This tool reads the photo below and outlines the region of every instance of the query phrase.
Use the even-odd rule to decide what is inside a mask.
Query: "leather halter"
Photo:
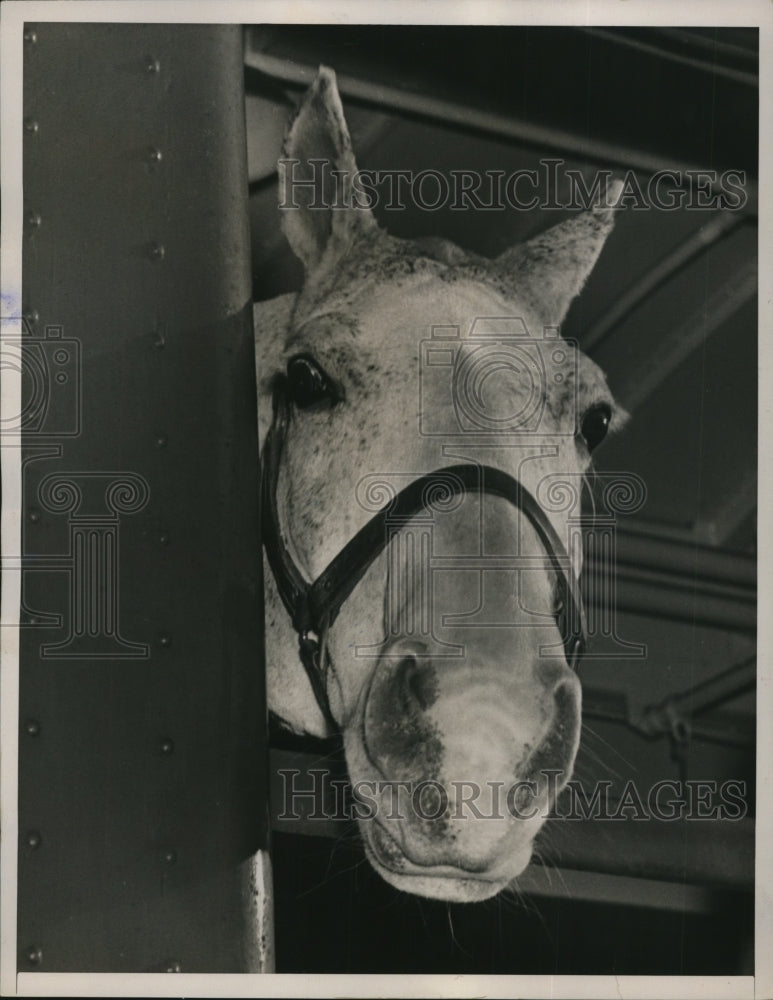
[[[406,520],[427,507],[427,497],[433,484],[442,489],[444,498],[467,492],[498,496],[510,502],[525,514],[536,532],[557,575],[561,599],[556,622],[562,637],[567,664],[575,670],[584,652],[586,629],[583,601],[565,549],[554,528],[530,491],[512,476],[492,466],[472,464],[450,465],[416,478],[385,504],[351,539],[312,584],[305,580],[282,539],[277,502],[277,490],[282,452],[290,417],[288,402],[281,381],[276,386],[273,399],[274,417],[264,448],[261,486],[262,536],[268,559],[280,596],[299,638],[299,654],[324,717],[333,730],[337,727],[329,708],[326,691],[324,658],[327,634],[341,608],[373,562],[387,546],[391,536],[386,524]]]

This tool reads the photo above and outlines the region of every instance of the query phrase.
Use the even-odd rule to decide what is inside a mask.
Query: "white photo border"
[[[0,932],[0,994],[51,996],[315,996],[592,997],[687,997],[748,998],[773,996],[773,812],[768,798],[773,772],[773,615],[761,614],[758,622],[757,767],[755,977],[585,976],[431,976],[203,975],[18,973],[16,969],[18,698],[18,612],[20,597],[20,571],[6,567],[2,580],[0,703],[2,818]],[[0,36],[3,223],[0,259],[4,317],[19,313],[21,285],[22,211],[22,35],[24,22],[230,23],[373,24],[497,24],[585,26],[757,26],[760,31],[760,123],[773,122],[773,6],[766,0],[632,0],[492,0],[479,4],[444,0],[285,0],[100,0],[5,0],[0,11]],[[773,437],[773,302],[769,284],[761,282],[759,292],[759,575],[758,608],[773,608],[773,467],[770,448]],[[2,552],[20,552],[20,443],[7,438],[2,451]],[[769,188],[759,187],[759,275],[773,274],[773,197]],[[3,417],[20,411],[20,377],[3,369],[0,395]],[[759,129],[761,177],[773,163],[773,134],[763,127]],[[3,335],[18,336],[20,331],[3,322]]]

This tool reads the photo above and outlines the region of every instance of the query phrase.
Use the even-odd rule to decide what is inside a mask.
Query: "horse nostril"
[[[414,655],[408,655],[401,660],[397,670],[400,686],[408,703],[417,704],[423,712],[428,710],[437,698],[437,680],[433,667],[424,660],[418,660]]]

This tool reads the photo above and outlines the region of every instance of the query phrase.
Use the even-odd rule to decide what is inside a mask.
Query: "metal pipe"
[[[703,60],[673,52],[659,46],[633,38],[623,33],[602,28],[584,27],[584,32],[589,35],[595,36],[614,43],[623,46],[695,69],[728,79],[734,82],[754,87],[759,86],[759,79],[757,74],[739,70],[720,65],[714,61]]]
[[[723,721],[711,722],[703,719],[693,719],[690,724],[690,739],[753,752],[756,740],[756,724],[745,727],[739,722]]]
[[[618,529],[615,563],[609,564],[598,562],[590,552],[583,571],[593,580],[602,574],[612,577],[617,611],[751,633],[755,631],[757,618],[756,561],[753,557],[712,549],[698,542],[666,537],[631,523]],[[596,603],[604,598],[605,590],[588,586],[588,600]]]
[[[704,169],[700,164],[668,160],[640,149],[632,149],[600,140],[591,140],[582,134],[548,127],[430,96],[414,94],[389,85],[361,80],[343,73],[337,75],[338,89],[342,96],[393,110],[535,146],[559,151],[593,163],[607,163],[629,168],[647,175],[665,171],[683,173]],[[251,47],[251,37],[248,32],[245,54],[245,65],[263,73],[269,78],[299,87],[311,85],[318,68],[271,55],[264,51],[257,51]],[[753,214],[757,191],[750,188],[746,211]],[[712,189],[721,190],[718,180]]]
[[[626,408],[631,412],[641,405],[684,360],[710,336],[718,331],[726,320],[736,313],[743,305],[754,297],[757,291],[757,263],[756,259],[743,265],[681,324],[670,332],[666,345],[661,345],[652,358],[647,370],[631,376],[617,391]]]
[[[673,27],[660,27],[656,30],[660,35],[694,47],[715,52],[721,52],[732,58],[737,58],[758,65],[759,55],[757,49],[749,49],[741,45],[718,39],[715,34],[712,38],[696,34],[684,29]]]
[[[720,581],[726,584],[747,588],[751,591],[756,591],[757,569],[755,556],[714,548],[682,533],[676,533],[638,521],[628,521],[617,528],[617,554],[620,565],[647,567],[672,575],[685,576],[698,580],[702,579]]]
[[[742,224],[745,218],[734,213],[720,212],[687,238],[629,287],[597,321],[583,337],[583,349],[589,353],[599,346],[609,335],[638,305],[686,267],[691,262]]]
[[[605,691],[583,685],[583,718],[621,725],[649,739],[673,734],[673,717],[663,714],[657,719],[651,716],[646,723],[642,723],[641,717],[632,717],[627,696],[622,693]],[[756,733],[753,721],[751,725],[744,719],[728,713],[719,713],[706,718],[692,718],[689,723],[689,737],[694,740],[747,750],[754,747]],[[684,723],[683,732],[687,735],[686,721],[680,717],[680,722]]]
[[[738,479],[734,479],[729,494],[724,497],[718,497],[708,504],[701,516],[694,526],[695,535],[709,544],[723,544],[734,534],[757,507],[758,482],[758,471],[755,463],[753,467],[746,470]]]
[[[517,879],[518,892],[530,897],[537,896],[575,901],[611,903],[631,907],[639,906],[676,912],[711,913],[716,909],[717,903],[714,890],[704,887],[664,881],[583,871],[539,863],[531,863]]]
[[[603,560],[592,558],[586,562],[585,570],[598,574],[605,569],[611,585],[625,585],[632,583],[671,591],[675,590],[691,594],[695,597],[724,599],[731,603],[741,603],[756,607],[756,592],[752,589],[741,587],[725,581],[699,577],[693,574],[657,570],[624,563],[619,560],[616,565],[605,564]]]
[[[734,666],[682,692],[670,695],[656,704],[646,707],[637,723],[637,727],[648,735],[671,731],[674,718],[697,714],[755,688],[757,675],[756,664],[756,654]]]
[[[710,837],[706,832],[706,822],[685,819],[637,821],[624,818],[614,819],[563,820],[555,818],[548,821],[538,841],[539,854],[547,861],[554,861],[562,867],[692,884],[720,886],[751,890],[754,884],[754,820],[750,818],[712,823]]]
[[[687,591],[670,587],[666,589],[650,583],[643,584],[626,579],[625,584],[617,589],[617,610],[640,615],[742,633],[755,634],[757,621],[756,602],[752,600],[733,600],[727,597],[720,597],[695,591]]]

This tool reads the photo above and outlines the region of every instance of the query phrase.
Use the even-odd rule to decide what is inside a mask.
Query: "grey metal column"
[[[252,334],[241,30],[233,26],[54,24],[28,25],[25,34],[24,260],[23,581],[20,677],[18,971],[144,971],[231,972],[268,970],[271,962],[261,570],[255,388]]]

